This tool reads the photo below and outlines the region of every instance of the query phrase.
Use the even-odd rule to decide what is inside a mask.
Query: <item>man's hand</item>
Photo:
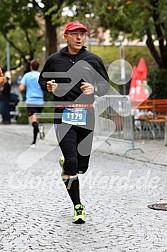
[[[54,80],[50,80],[52,81],[48,81],[47,84],[47,91],[49,92],[53,92],[53,94],[58,86],[58,84],[54,82],[56,81]]]
[[[3,75],[1,67],[0,69],[0,86],[2,86],[4,84],[5,80],[4,76]]]
[[[89,95],[93,93],[94,93],[95,90],[93,85],[89,83],[85,82],[81,82],[81,90],[85,95]]]

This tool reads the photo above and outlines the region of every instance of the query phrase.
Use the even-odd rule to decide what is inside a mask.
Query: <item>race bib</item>
[[[87,109],[85,108],[66,108],[66,106],[63,110],[62,118],[62,122],[65,123],[75,125],[86,125],[86,119]]]

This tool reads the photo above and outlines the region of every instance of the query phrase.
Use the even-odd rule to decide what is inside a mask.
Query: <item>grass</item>
[[[125,55],[125,60],[129,62],[132,66],[137,66],[140,58],[143,57],[145,60],[148,67],[152,67],[152,66],[156,65],[156,64],[150,52],[147,47],[135,46],[126,46],[124,47]],[[109,64],[116,60],[120,59],[120,47],[116,46],[91,46],[91,51],[101,57],[103,61],[105,64]]]

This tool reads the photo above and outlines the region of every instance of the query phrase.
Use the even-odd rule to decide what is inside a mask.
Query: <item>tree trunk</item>
[[[161,57],[156,47],[155,47],[153,39],[152,40],[152,35],[149,29],[146,30],[147,35],[147,39],[146,42],[147,46],[149,49],[151,54],[155,60],[159,68],[167,68],[163,66],[162,58]]]
[[[147,28],[146,33],[147,31],[147,45],[152,55],[160,68],[167,69],[167,53],[166,42],[166,38],[164,37],[165,31],[165,26],[163,22],[163,19],[161,19],[158,9],[159,7],[159,0],[150,0],[150,3],[152,7],[152,17],[154,24],[155,31],[157,36],[157,38],[159,45],[159,50],[154,46],[151,31]]]
[[[46,29],[45,40],[46,48],[46,52],[45,56],[47,60],[48,56],[55,52],[57,52],[57,39],[56,26],[54,25],[52,25],[51,16],[49,15],[47,16],[45,16],[45,24],[46,28],[45,31]]]

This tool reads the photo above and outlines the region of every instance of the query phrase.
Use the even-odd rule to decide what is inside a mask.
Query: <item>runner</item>
[[[54,93],[54,97],[56,102],[55,115],[54,119],[56,134],[63,156],[59,161],[62,168],[62,178],[72,201],[74,206],[74,223],[78,224],[85,222],[85,211],[84,206],[81,202],[80,198],[80,194],[78,174],[84,174],[88,168],[93,138],[94,120],[94,110],[93,105],[94,99],[94,95],[104,95],[109,88],[108,77],[102,60],[96,55],[86,50],[84,43],[86,36],[87,28],[82,24],[78,22],[69,22],[64,29],[64,37],[67,43],[67,46],[58,52],[51,55],[46,62],[40,75],[39,82],[43,90]],[[64,72],[63,76],[55,78],[51,76],[60,72]],[[67,76],[69,72],[73,76]],[[72,77],[73,81],[69,78]]]
[[[39,119],[37,115],[37,114],[42,112],[44,102],[43,93],[39,84],[38,81],[40,73],[38,70],[39,66],[39,62],[36,60],[32,60],[30,63],[30,67],[31,71],[25,74],[21,80],[20,82],[19,89],[21,91],[27,90],[26,91],[26,100],[27,110],[29,118],[30,123],[32,124],[33,130],[33,140],[31,144],[31,148],[35,148],[37,139],[38,132],[40,131],[39,128]],[[39,135],[44,137],[44,133],[42,131]]]

